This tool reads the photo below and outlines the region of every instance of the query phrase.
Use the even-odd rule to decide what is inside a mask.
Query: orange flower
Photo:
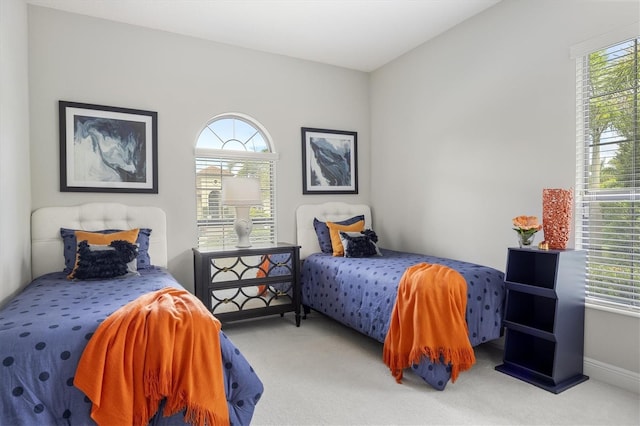
[[[535,230],[534,232],[541,230],[542,226],[538,222],[537,216],[529,216],[521,215],[513,218],[513,225],[517,230],[522,231],[531,231]]]

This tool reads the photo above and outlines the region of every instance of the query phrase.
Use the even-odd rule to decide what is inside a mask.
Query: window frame
[[[225,207],[217,200],[211,201],[211,194],[216,190],[219,198],[222,188],[222,177],[234,174],[245,176],[257,177],[261,180],[262,205],[251,208],[250,215],[254,224],[254,230],[251,235],[251,243],[264,244],[274,244],[277,240],[276,193],[276,166],[279,156],[275,151],[273,141],[267,130],[256,120],[246,114],[238,113],[222,113],[208,120],[198,134],[194,150],[196,209],[196,226],[198,230],[197,245],[199,249],[214,249],[234,247],[237,242],[237,236],[233,228],[235,209],[229,206]],[[255,129],[263,138],[268,152],[243,151],[236,149],[220,149],[200,146],[199,142],[203,132],[214,131],[209,127],[219,120],[239,120]],[[212,204],[218,205],[219,216],[209,209]],[[213,167],[211,174],[201,174],[203,170]],[[233,170],[225,167],[232,165]],[[232,145],[238,147],[238,142]],[[258,169],[258,175],[253,174]]]
[[[640,201],[640,165],[633,163],[631,170],[631,186],[608,188],[602,184],[599,188],[590,188],[591,170],[591,147],[597,145],[599,149],[608,145],[616,144],[615,153],[617,158],[620,143],[629,143],[633,149],[632,160],[637,156],[640,149],[638,98],[640,90],[638,82],[638,51],[640,44],[640,36],[636,25],[622,28],[617,31],[580,44],[572,48],[572,55],[576,61],[576,188],[575,243],[576,249],[584,249],[587,253],[587,273],[586,292],[587,302],[603,308],[636,315],[640,314],[640,287],[636,283],[640,273],[640,242],[638,238],[639,233]],[[594,95],[590,94],[589,55],[622,45],[631,41],[635,42],[634,61],[635,83],[630,86],[635,102],[628,113],[633,124],[633,136],[627,140],[605,141],[599,140],[595,144],[590,137],[590,101],[601,94]],[[622,248],[613,247],[616,233],[606,230],[611,226],[603,223],[611,221],[610,216],[597,216],[591,219],[592,207],[597,211],[594,215],[603,215],[598,209],[610,208],[609,215],[618,214],[614,202],[629,202],[631,244],[627,252]],[[629,265],[629,278],[624,278],[624,273],[614,272],[606,269],[617,266],[623,271],[625,262]],[[626,206],[622,204],[617,207],[623,212]],[[598,171],[599,175],[606,168],[601,166]],[[598,241],[609,243],[608,247]],[[611,257],[601,256],[604,252]],[[624,260],[628,254],[630,261]]]

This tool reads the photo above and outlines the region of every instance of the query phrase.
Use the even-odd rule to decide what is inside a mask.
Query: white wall
[[[192,247],[196,245],[194,148],[197,135],[211,117],[224,112],[240,112],[250,115],[264,125],[272,137],[280,157],[277,169],[279,241],[294,242],[294,207],[304,202],[321,202],[324,196],[302,196],[301,140],[300,127],[313,127],[357,131],[359,138],[359,196],[341,197],[346,200],[368,200],[369,142],[368,75],[360,72],[233,47],[189,37],[62,12],[40,7],[29,6],[30,68],[32,202],[34,208],[53,205],[72,205],[93,201],[116,201],[131,204],[159,206],[166,211],[168,220],[169,270],[188,288],[192,289]],[[59,192],[58,127],[58,100],[63,100],[157,111],[159,142],[159,195],[63,193]]]
[[[27,52],[27,7],[23,0],[1,0],[0,5],[0,198],[0,303],[23,287],[30,279],[30,185],[29,152],[28,69]]]
[[[638,1],[505,0],[373,73],[371,80],[372,163],[371,196],[375,226],[383,244],[486,264],[505,270],[506,248],[517,243],[510,219],[522,214],[542,216],[542,188],[573,188],[575,180],[575,64],[569,55],[570,46],[640,19],[640,7]],[[640,321],[635,317],[593,311],[587,309],[586,357],[636,373],[640,372]],[[620,326],[609,330],[607,340],[602,334],[602,326],[595,327],[595,322]]]

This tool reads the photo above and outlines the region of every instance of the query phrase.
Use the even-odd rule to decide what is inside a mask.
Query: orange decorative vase
[[[549,249],[566,249],[569,238],[571,227],[573,204],[573,193],[571,189],[567,190],[563,189],[543,189],[543,220],[544,240],[548,243]]]

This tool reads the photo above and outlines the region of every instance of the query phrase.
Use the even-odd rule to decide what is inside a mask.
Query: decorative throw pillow
[[[109,245],[112,241],[123,240],[135,245],[140,229],[136,228],[127,231],[123,231],[108,233],[94,232],[79,230],[74,231],[77,243],[84,241],[91,245]],[[76,270],[78,266],[79,252],[76,252],[76,259],[72,270],[68,277],[70,278],[74,278]]]
[[[82,279],[105,279],[123,276],[131,272],[130,266],[135,260],[138,253],[136,245],[124,240],[114,240],[108,245],[97,245],[89,244],[86,240],[82,240],[78,246],[78,260],[77,265],[69,278]]]
[[[341,225],[331,222],[327,222],[327,227],[329,228],[332,246],[333,251],[332,252],[333,256],[344,256],[344,248],[340,239],[340,231],[351,232],[359,232],[364,230],[364,220],[353,223],[354,224],[349,225]]]
[[[330,233],[326,223],[314,218],[313,225],[316,232],[320,248],[323,253],[332,253],[333,251],[332,243]],[[358,215],[348,219],[340,221],[332,222],[339,225],[350,225],[359,221],[364,221],[364,215]]]
[[[376,256],[380,256],[382,255],[377,246],[378,237],[373,230],[368,229],[358,233],[354,232],[348,232],[340,231],[341,242],[342,242],[344,249],[344,256],[355,258]]]
[[[61,228],[60,233],[63,240],[65,268],[63,272],[70,274],[74,267],[76,262],[77,249],[76,230],[74,229]],[[137,238],[136,242],[138,246],[137,269],[139,270],[148,268],[152,265],[148,251],[149,249],[149,240],[152,230],[148,228],[139,228],[138,238]],[[106,229],[108,230],[93,231],[96,233],[107,234],[111,234],[123,231],[118,229]]]

